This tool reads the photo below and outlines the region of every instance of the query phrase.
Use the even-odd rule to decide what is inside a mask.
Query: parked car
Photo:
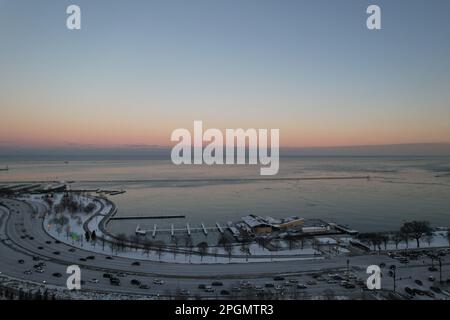
[[[284,277],[280,276],[276,276],[272,279],[275,281],[283,281],[286,279]]]
[[[95,283],[95,284],[99,282],[99,280],[94,278],[88,281],[91,283]]]
[[[200,289],[204,290],[206,287],[206,285],[204,284],[199,284],[198,287],[198,289]]]
[[[138,261],[133,262],[131,265],[134,266],[140,266],[140,262]]]
[[[19,260],[18,261],[19,264],[23,264],[26,262],[22,259],[21,259]]]
[[[219,281],[213,281],[212,284],[212,286],[223,286],[223,283]]]
[[[53,276],[58,278],[62,277],[62,274],[58,272],[52,274]]]
[[[154,279],[153,282],[154,284],[159,285],[163,285],[164,283],[164,281],[160,279]]]
[[[423,284],[424,283],[420,280],[416,279],[415,282],[416,284],[422,286]]]
[[[222,295],[230,295],[230,292],[227,290],[221,290],[220,293]]]
[[[134,285],[138,286],[142,284],[141,283],[140,281],[136,279],[133,279],[129,282],[133,285]]]

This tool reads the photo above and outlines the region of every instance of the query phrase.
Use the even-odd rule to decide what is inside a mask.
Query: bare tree
[[[432,231],[430,225],[431,224],[427,221],[413,221],[409,222],[405,222],[401,228],[401,232],[408,234],[414,239],[415,239],[417,244],[417,248],[421,247],[420,246],[420,240],[424,234],[426,234]]]
[[[197,244],[198,250],[201,257],[201,261],[202,261],[204,256],[207,254],[208,250],[208,243],[206,242],[199,242],[201,243]]]

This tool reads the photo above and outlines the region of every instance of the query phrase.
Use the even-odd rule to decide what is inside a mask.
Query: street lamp
[[[390,275],[393,279],[394,283],[394,288],[393,290],[395,294],[396,290],[396,267],[395,265],[391,265],[390,267],[391,271],[389,271],[389,277]]]

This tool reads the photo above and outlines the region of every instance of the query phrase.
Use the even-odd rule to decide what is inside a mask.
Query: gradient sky
[[[82,1],[42,0],[38,1],[0,0],[0,145],[29,146],[56,146],[65,144],[114,145],[169,145],[172,130],[182,127],[192,130],[193,120],[203,120],[206,127],[229,128],[280,128],[281,146],[294,147],[410,143],[417,142],[450,142],[450,0],[406,0],[384,1],[347,0],[337,1],[240,0]],[[366,9],[369,4],[379,4],[382,10],[382,31],[369,31],[366,27]],[[66,30],[66,6],[77,3],[82,9],[82,31]]]

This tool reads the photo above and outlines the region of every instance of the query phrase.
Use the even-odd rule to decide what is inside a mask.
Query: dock
[[[185,216],[183,215],[170,215],[168,216],[134,216],[114,217],[110,219],[113,220],[135,220],[154,219],[170,219],[185,218]]]

